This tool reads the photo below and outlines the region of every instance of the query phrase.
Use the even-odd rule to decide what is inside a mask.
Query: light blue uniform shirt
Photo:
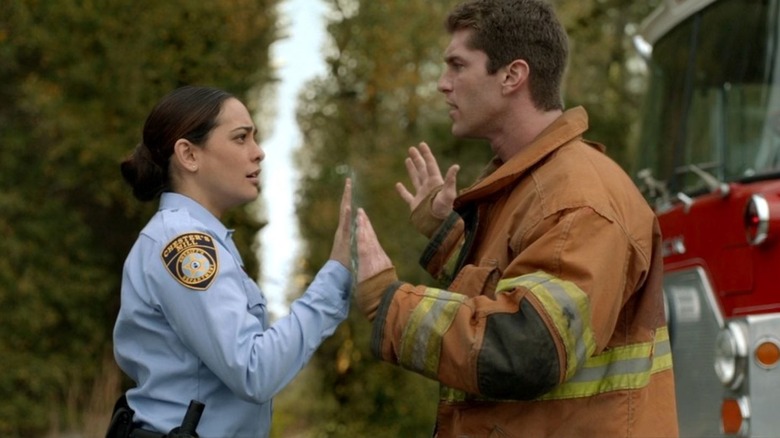
[[[163,193],[159,210],[142,231],[125,262],[121,290],[121,306],[114,330],[114,352],[118,365],[138,385],[127,392],[128,403],[135,412],[134,420],[143,428],[166,433],[180,424],[191,398],[206,404],[197,432],[202,438],[265,437],[269,434],[272,412],[272,397],[288,384],[307,362],[323,340],[332,334],[348,314],[351,273],[335,260],[325,264],[303,296],[292,303],[289,315],[269,326],[265,298],[255,282],[244,272],[242,260],[231,238],[232,231],[194,200],[178,194]]]

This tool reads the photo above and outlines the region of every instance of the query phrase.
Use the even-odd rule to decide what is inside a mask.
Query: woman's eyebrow
[[[239,126],[239,127],[232,129],[231,132],[242,130],[248,131],[251,132],[253,132],[257,129],[253,126]]]

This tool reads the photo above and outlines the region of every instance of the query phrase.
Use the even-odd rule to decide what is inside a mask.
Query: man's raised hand
[[[417,147],[413,146],[409,148],[409,156],[404,160],[413,188],[414,194],[401,182],[396,183],[396,189],[400,196],[409,206],[411,211],[415,210],[423,200],[435,190],[441,189],[434,198],[431,207],[431,213],[438,219],[445,219],[452,210],[453,201],[457,195],[456,185],[459,168],[458,164],[450,166],[445,177],[442,176],[438,163],[426,142],[421,142]]]

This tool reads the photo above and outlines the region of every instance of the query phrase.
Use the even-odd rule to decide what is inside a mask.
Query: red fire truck
[[[648,82],[636,167],[633,171],[660,219],[664,240],[665,294],[676,378],[676,391],[681,437],[780,437],[780,224],[780,0],[667,0],[642,24],[634,43],[647,62]]]

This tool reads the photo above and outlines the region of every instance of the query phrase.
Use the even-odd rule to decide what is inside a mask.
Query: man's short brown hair
[[[446,21],[446,30],[451,33],[458,30],[471,29],[473,33],[468,43],[470,48],[485,52],[488,58],[487,70],[490,74],[518,59],[526,60],[530,67],[529,85],[532,99],[537,107],[543,110],[563,109],[561,94],[561,84],[568,57],[568,38],[551,5],[542,0],[469,0],[457,6],[449,15]]]

